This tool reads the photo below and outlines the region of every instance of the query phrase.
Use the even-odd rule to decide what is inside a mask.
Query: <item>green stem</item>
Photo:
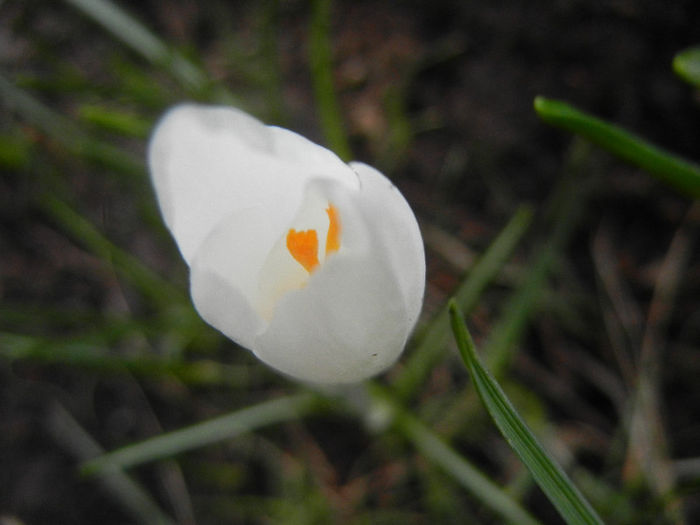
[[[534,107],[539,116],[546,122],[577,134],[583,137],[624,160],[645,170],[684,193],[694,198],[700,197],[700,166],[668,152],[618,127],[583,112],[564,102],[537,96],[534,101]]]
[[[340,158],[346,161],[351,160],[352,156],[351,150],[344,127],[342,115],[337,99],[333,79],[332,45],[330,35],[332,0],[314,0],[312,4],[312,15],[309,45],[309,54],[312,79],[315,95],[319,110],[322,129],[329,146]]]

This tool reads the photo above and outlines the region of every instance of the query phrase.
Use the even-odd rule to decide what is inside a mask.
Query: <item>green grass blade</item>
[[[337,99],[333,79],[333,72],[332,47],[330,33],[332,0],[314,0],[312,4],[312,17],[309,38],[309,56],[313,85],[323,131],[329,147],[342,159],[348,161],[352,156],[351,150],[344,127],[342,115]]]
[[[545,122],[580,135],[620,158],[647,171],[669,185],[694,198],[700,197],[700,166],[668,152],[618,127],[583,112],[564,102],[536,96],[534,103],[534,108],[541,119]]]
[[[481,363],[456,301],[451,300],[449,305],[452,327],[459,350],[477,391],[488,412],[504,437],[532,474],[535,480],[568,524],[603,524],[593,509],[562,469],[546,452],[521,418],[495,379]]]
[[[547,281],[556,262],[560,257],[581,219],[592,186],[591,179],[585,176],[590,167],[588,145],[579,139],[574,144],[570,151],[564,176],[559,181],[550,199],[547,222],[551,225],[551,232],[539,242],[533,251],[532,260],[526,264],[526,269],[522,279],[515,290],[509,297],[501,315],[491,331],[483,349],[492,373],[497,377],[506,369],[512,357],[513,351],[524,332],[534,312],[538,309],[541,298],[547,287]],[[468,314],[457,296],[457,304]]]
[[[78,158],[96,163],[119,173],[134,176],[142,177],[145,172],[143,162],[137,159],[120,149],[108,143],[95,140],[85,133],[72,121],[57,113],[25,91],[14,84],[0,73],[0,100],[13,112],[17,114],[28,123],[36,127],[67,150]]]
[[[303,393],[292,396],[283,397],[257,404],[235,412],[133,444],[109,453],[87,462],[81,468],[81,473],[91,475],[109,471],[124,469],[148,462],[173,456],[177,454],[250,432],[258,428],[298,418],[315,411],[323,405],[315,394]]]
[[[51,110],[25,91],[17,86],[0,72],[0,99],[7,108],[20,115],[28,122],[42,130],[49,136],[64,140],[67,146],[77,139],[82,140],[83,138],[74,124],[64,117]]]
[[[509,258],[531,223],[533,212],[529,206],[521,206],[469,272],[467,276],[455,292],[455,298],[463,310],[470,311],[477,303],[483,291],[495,277]],[[394,389],[400,398],[407,398],[416,390],[443,354],[450,336],[449,315],[447,305],[435,318],[425,330],[418,345],[407,360],[405,367],[394,383]]]
[[[110,241],[88,220],[81,215],[65,202],[49,194],[44,194],[42,201],[43,209],[75,238],[103,260],[113,264],[138,290],[157,304],[164,306],[183,305],[189,302],[185,294],[156,273],[145,266],[136,258],[120,249]]]
[[[504,491],[468,462],[453,449],[446,444],[426,426],[415,418],[405,415],[398,425],[423,455],[440,466],[464,486],[468,487],[470,492],[482,503],[501,515],[507,522],[520,525],[534,525],[539,522],[528,513]]]
[[[428,427],[408,411],[402,408],[393,398],[392,394],[375,382],[368,385],[372,395],[376,402],[384,403],[393,416],[393,424],[397,431],[407,439],[427,458],[455,479],[461,486],[494,512],[502,517],[509,523],[521,525],[535,525],[539,522],[533,517],[510,495],[448,445]]]
[[[65,0],[94,20],[123,41],[136,51],[151,61],[155,62],[168,54],[167,46],[133,17],[113,3],[107,0]]]
[[[673,64],[673,68],[676,74],[682,78],[687,82],[697,87],[700,87],[700,47],[694,47],[685,50],[679,53],[674,57]]]
[[[103,106],[92,104],[84,104],[79,109],[79,115],[81,119],[93,125],[98,128],[117,133],[121,135],[134,137],[143,139],[147,137],[152,127],[152,123],[136,115],[121,111],[111,110]]]
[[[171,50],[155,35],[128,13],[109,0],[64,0],[98,23],[134,50],[153,63],[165,66],[185,87],[196,92],[201,91],[208,87],[208,81],[206,76],[198,67],[181,55]]]
[[[261,37],[259,70],[262,74],[261,82],[262,88],[266,94],[265,99],[269,110],[265,116],[270,123],[283,126],[288,122],[285,104],[281,65],[280,60],[278,35],[280,27],[281,8],[279,0],[266,0],[261,3],[261,20],[260,33]]]
[[[19,171],[23,169],[27,169],[32,156],[33,145],[29,138],[19,133],[12,134],[10,133],[0,135],[0,170],[6,170]]]
[[[206,359],[191,361],[156,356],[146,350],[140,354],[126,356],[110,354],[106,345],[101,345],[85,340],[59,340],[0,331],[0,358],[12,361],[29,361],[49,365],[62,365],[109,374],[122,374],[127,372],[142,377],[153,379],[159,378],[176,379],[189,385],[227,386],[243,388],[251,384],[254,374],[247,366],[229,365]]]
[[[126,474],[120,471],[105,472],[100,476],[99,481],[107,491],[133,518],[135,522],[150,525],[174,525],[175,521],[163,512],[154,500],[139,484]],[[47,420],[47,431],[50,436],[78,459],[83,461],[102,454],[103,450],[62,405],[55,403],[50,408]]]

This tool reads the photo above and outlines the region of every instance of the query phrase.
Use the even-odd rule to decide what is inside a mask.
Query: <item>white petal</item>
[[[149,145],[149,166],[162,213],[186,261],[190,264],[198,248],[217,223],[234,211],[263,205],[270,213],[272,222],[281,230],[298,208],[305,180],[314,177],[326,177],[353,185],[357,183],[350,169],[331,152],[288,130],[266,126],[240,110],[228,107],[211,107],[187,104],[174,107],[160,121],[154,132]]]
[[[196,268],[196,262],[192,269],[190,286],[192,299],[198,313],[206,322],[243,347],[250,348],[254,345],[256,335],[261,329],[263,323],[249,303],[247,298],[224,277],[208,268]]]
[[[259,358],[278,370],[299,379],[319,383],[344,383],[358,381],[379,373],[396,360],[403,348],[410,329],[406,324],[407,318],[399,288],[391,285],[392,277],[386,270],[363,271],[365,260],[339,256],[328,261],[303,289],[289,294],[281,299],[269,328],[256,340],[253,349]]]
[[[425,265],[422,243],[413,215],[398,191],[377,171],[360,168],[360,191],[348,192],[329,183],[325,187],[330,201],[339,208],[343,229],[341,250],[330,257],[311,277],[305,287],[281,298],[268,328],[256,340],[253,350],[259,358],[281,371],[299,379],[320,383],[344,383],[362,380],[383,370],[398,358],[416,321],[422,301]]]
[[[425,256],[422,238],[416,218],[406,200],[393,183],[377,170],[363,163],[351,161],[350,166],[358,175],[360,182],[362,197],[361,201],[371,228],[371,234],[378,244],[383,247],[403,291],[408,313],[413,325],[417,320],[422,306],[425,284]]]
[[[274,241],[276,234],[271,225],[267,210],[259,206],[232,213],[218,224],[204,241],[193,260],[190,269],[190,291],[195,307],[204,320],[241,345],[250,348],[255,336],[261,329],[263,322],[255,311],[254,304],[256,300],[258,274],[267,256],[268,248]]]

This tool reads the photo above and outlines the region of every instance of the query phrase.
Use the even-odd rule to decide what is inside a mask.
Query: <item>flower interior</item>
[[[296,261],[303,266],[306,271],[310,273],[319,265],[318,248],[318,235],[315,229],[300,231],[291,228],[288,232],[286,238],[286,245],[289,252]],[[329,221],[324,252],[326,256],[338,250],[340,246],[340,224],[337,210],[331,203],[325,210],[327,214]]]
[[[261,317],[269,321],[273,317],[275,308],[280,299],[289,292],[304,288],[313,272],[323,265],[328,257],[339,250],[341,246],[341,223],[339,209],[317,192],[311,189],[306,193],[299,210],[286,231],[273,246],[259,276],[256,308]]]

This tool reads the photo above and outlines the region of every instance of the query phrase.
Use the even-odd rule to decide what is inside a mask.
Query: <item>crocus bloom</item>
[[[344,163],[333,153],[288,130],[266,125],[238,109],[184,104],[171,109],[159,122],[150,140],[148,156],[150,170],[162,215],[190,269],[190,291],[195,307],[205,321],[279,371],[302,380],[319,383],[344,383],[358,381],[384,370],[398,358],[421,310],[425,278],[424,250],[416,219],[400,192],[378,171],[362,163]]]

